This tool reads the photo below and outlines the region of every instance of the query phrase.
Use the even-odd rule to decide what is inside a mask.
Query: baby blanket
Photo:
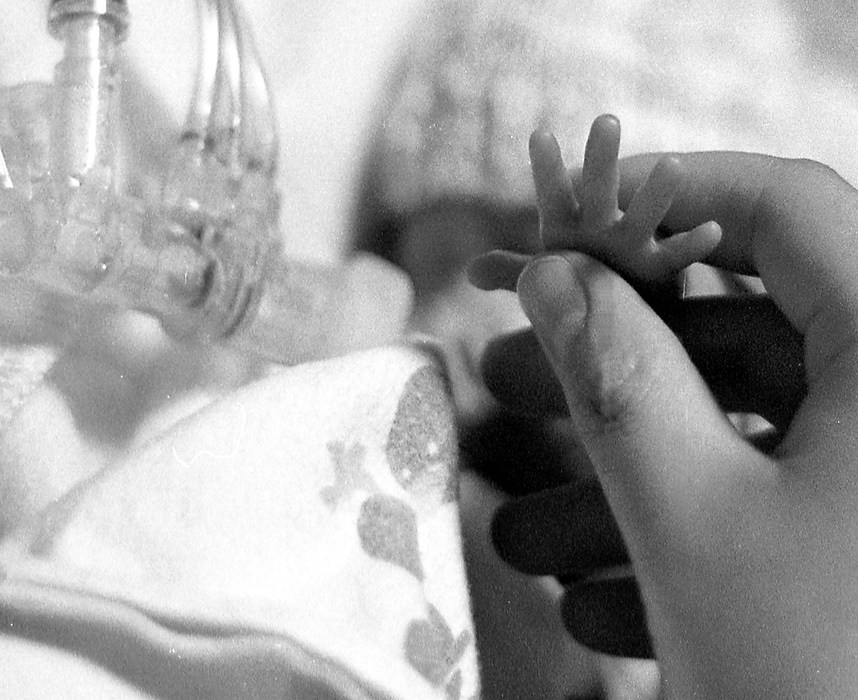
[[[132,456],[84,481],[33,520],[8,535],[0,548],[0,644],[7,660],[0,684],[3,697],[226,698],[468,699],[478,697],[477,660],[461,551],[457,505],[456,440],[444,376],[428,355],[412,346],[371,350],[283,370],[213,403],[144,446]],[[58,685],[55,669],[64,669],[69,683]]]

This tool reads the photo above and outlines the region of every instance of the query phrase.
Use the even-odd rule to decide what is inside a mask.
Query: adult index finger
[[[835,301],[840,308],[849,308],[854,319],[858,316],[858,192],[831,169],[812,161],[783,159],[755,154],[722,152],[675,154],[684,172],[684,182],[662,223],[668,231],[684,231],[710,220],[718,221],[723,230],[722,241],[706,261],[725,269],[760,275],[768,291],[796,328],[804,334],[816,314]],[[621,207],[627,206],[633,194],[645,181],[661,154],[628,157],[620,161],[621,183],[619,198]]]

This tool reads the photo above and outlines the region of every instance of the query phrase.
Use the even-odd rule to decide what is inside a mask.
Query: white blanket
[[[267,698],[300,697],[470,699],[478,695],[475,641],[461,551],[457,503],[456,437],[443,375],[426,355],[409,347],[392,347],[287,369],[221,399],[74,489],[5,539],[0,556],[0,617],[7,639],[46,644],[51,650],[4,662],[3,697],[49,697],[51,659],[59,650],[87,660],[93,689],[110,680],[135,687],[134,692],[110,697],[205,698]]]

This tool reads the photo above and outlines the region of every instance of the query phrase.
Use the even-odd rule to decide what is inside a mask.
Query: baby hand
[[[650,289],[661,287],[675,279],[676,275],[687,266],[704,259],[715,249],[721,239],[721,227],[712,220],[687,231],[665,236],[659,226],[681,187],[683,176],[679,159],[667,154],[657,162],[648,178],[632,198],[624,213],[618,207],[620,123],[613,115],[602,115],[593,122],[585,149],[583,166],[578,177],[574,177],[564,165],[557,141],[551,133],[537,130],[530,138],[530,153],[539,214],[541,243],[545,250],[572,250],[590,255],[610,266],[639,288]],[[482,289],[514,289],[519,274],[530,257],[503,251],[495,251],[474,260],[469,269],[471,281]]]
[[[548,132],[537,130],[530,139],[530,153],[539,209],[541,239],[546,250],[569,249],[585,253],[599,259],[634,282],[650,285],[669,281],[684,268],[705,258],[717,245],[721,237],[721,228],[714,222],[706,222],[689,231],[664,237],[659,235],[659,227],[682,183],[682,170],[678,159],[669,155],[663,156],[656,164],[646,181],[633,197],[625,213],[618,208],[620,123],[613,115],[601,115],[592,124],[586,147],[580,179],[576,184],[565,167],[555,138]]]

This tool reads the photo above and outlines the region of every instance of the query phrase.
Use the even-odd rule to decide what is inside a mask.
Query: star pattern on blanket
[[[347,447],[341,441],[329,442],[327,448],[329,452],[334,470],[334,484],[320,489],[320,496],[324,503],[333,511],[345,499],[359,491],[374,493],[380,490],[373,477],[364,467],[366,448],[358,442]]]

